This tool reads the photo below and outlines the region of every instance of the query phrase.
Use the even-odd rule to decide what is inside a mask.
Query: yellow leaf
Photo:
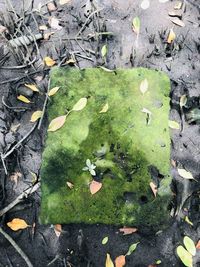
[[[29,225],[22,219],[16,218],[15,217],[12,221],[7,223],[7,226],[13,230],[14,231],[15,231],[22,229],[26,229]]]
[[[39,92],[39,91],[35,84],[25,84],[26,87],[35,92]]]
[[[173,30],[174,29],[170,29],[169,35],[168,36],[167,43],[171,44],[175,39],[176,36]]]
[[[19,100],[25,103],[30,103],[31,101],[29,99],[22,95],[20,95],[16,98]]]
[[[115,260],[115,267],[124,267],[126,263],[126,260],[124,255],[122,255],[118,256]]]
[[[181,177],[187,179],[194,179],[194,178],[191,172],[184,170],[186,169],[178,168],[178,172]]]
[[[106,103],[103,107],[101,111],[98,113],[106,113],[107,112],[109,107],[108,103]]]
[[[140,90],[142,94],[146,94],[145,93],[148,89],[148,82],[146,78],[141,82],[140,86]]]
[[[111,255],[107,253],[106,262],[105,267],[114,267],[113,261],[112,260],[110,256]]]
[[[51,67],[55,65],[56,64],[56,60],[55,62],[52,58],[48,57],[45,57],[44,60],[45,64],[49,67]]]
[[[68,3],[72,1],[70,0],[61,0],[59,1],[60,5],[63,5]]]
[[[75,64],[77,62],[75,60],[71,58],[72,59],[67,60],[66,63],[67,64]]]
[[[168,125],[169,127],[173,129],[178,129],[176,130],[180,129],[179,123],[175,121],[169,120]]]
[[[61,128],[64,124],[66,120],[66,117],[68,116],[64,115],[62,116],[60,116],[52,120],[49,125],[48,130],[49,132],[53,132]]]
[[[43,113],[42,111],[36,111],[32,114],[31,119],[30,121],[33,122],[37,121],[40,117],[41,119],[41,117]]]
[[[98,182],[93,180],[90,184],[90,191],[92,195],[97,193],[101,188],[102,187],[102,183]]]
[[[54,96],[52,95],[56,94],[56,92],[61,88],[59,87],[55,87],[53,88],[49,91],[48,96]]]
[[[73,106],[72,110],[75,111],[80,111],[81,110],[86,106],[87,102],[87,98],[82,98]]]

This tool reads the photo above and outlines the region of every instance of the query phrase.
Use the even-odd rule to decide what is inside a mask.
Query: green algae
[[[49,132],[44,151],[41,171],[42,183],[42,196],[41,219],[43,223],[86,223],[90,224],[99,223],[118,225],[150,226],[155,227],[168,224],[169,214],[167,210],[171,194],[169,185],[171,180],[169,173],[170,151],[170,141],[168,125],[170,81],[164,73],[143,68],[131,69],[120,69],[111,73],[97,68],[80,70],[69,68],[64,69],[54,68],[51,73],[51,87],[60,86],[58,93],[51,98],[51,102],[48,108],[49,121],[68,112],[80,98],[87,97],[88,101],[87,106],[79,112],[72,112],[67,118],[65,125],[56,132]],[[93,179],[101,181],[103,185],[100,191],[92,196],[89,190],[89,184]],[[89,171],[83,171],[88,158],[96,167],[96,176],[92,177]],[[149,184],[153,180],[158,186],[158,194],[155,199]],[[148,82],[148,89],[143,95],[140,90],[140,84],[145,78]],[[160,175],[157,179],[149,170],[155,168]],[[108,102],[108,110],[104,113],[99,112]],[[75,186],[71,189],[66,185],[67,180]],[[151,115],[147,114],[150,110]]]

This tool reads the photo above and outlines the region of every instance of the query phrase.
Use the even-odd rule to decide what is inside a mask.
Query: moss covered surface
[[[100,223],[118,225],[151,225],[152,227],[166,224],[169,217],[167,208],[171,194],[169,186],[170,180],[169,170],[170,152],[170,141],[168,125],[170,81],[164,73],[143,68],[131,69],[120,69],[114,72],[107,72],[98,68],[79,70],[70,68],[64,69],[52,69],[51,78],[52,82],[51,87],[60,86],[60,90],[54,95],[48,109],[49,121],[59,116],[66,114],[80,98],[87,97],[88,101],[86,107],[78,112],[72,112],[67,118],[65,125],[56,132],[49,132],[44,152],[41,172],[42,182],[42,196],[41,219],[43,223]],[[89,192],[89,184],[93,179],[102,182],[103,186],[100,191],[93,195]],[[96,176],[92,176],[89,171],[83,171],[87,158],[96,166]],[[153,180],[159,187],[157,196],[155,199],[149,184]],[[148,89],[143,95],[140,90],[140,84],[145,78],[148,82]],[[99,113],[107,102],[108,110],[104,113]],[[67,186],[66,181],[73,183],[74,187],[71,189]],[[150,119],[148,113],[142,112],[144,108],[151,112]],[[163,175],[154,176],[157,171]]]

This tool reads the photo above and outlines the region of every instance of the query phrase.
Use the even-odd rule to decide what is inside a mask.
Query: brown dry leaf
[[[18,183],[19,178],[23,177],[21,176],[23,175],[19,172],[15,172],[10,176],[10,180],[14,182],[16,186]]]
[[[98,182],[93,180],[90,184],[90,191],[92,195],[96,193],[101,189],[102,185],[102,183]]]
[[[62,116],[60,116],[52,120],[49,125],[48,130],[49,132],[53,132],[61,128],[64,124],[66,120],[66,117],[68,116],[64,115]]]
[[[122,234],[124,235],[128,235],[134,233],[138,231],[138,229],[134,227],[133,228],[129,227],[122,227],[124,228],[120,228],[119,231],[124,233]]]
[[[47,8],[49,12],[52,12],[57,10],[57,8],[54,3],[55,2],[50,2],[47,4]]]
[[[44,36],[43,34],[44,40],[49,40],[49,39],[51,36],[52,35],[56,32],[47,32],[49,33],[45,33]]]
[[[39,92],[39,91],[35,84],[25,84],[26,87],[35,92]]]
[[[31,122],[35,122],[40,118],[42,117],[43,111],[35,111],[32,115],[30,121]]]
[[[62,231],[62,225],[61,224],[58,224],[54,225],[54,231],[57,237],[59,237]]]
[[[44,31],[46,31],[48,29],[46,25],[40,25],[39,28],[39,30]]]
[[[16,98],[19,100],[25,103],[30,103],[31,101],[29,99],[22,95],[20,95]]]
[[[47,56],[47,57],[44,58],[44,61],[47,66],[50,67],[54,66],[56,63],[56,61],[55,61],[51,58]]]
[[[0,34],[4,33],[4,32],[8,33],[8,30],[5,26],[1,25],[0,26]]]
[[[48,96],[52,96],[57,93],[57,91],[61,88],[59,87],[55,87],[53,88],[49,91]]]
[[[158,190],[156,185],[152,182],[149,183],[151,184],[149,184],[153,193],[155,197],[157,196],[157,192]]]
[[[74,184],[68,181],[66,183],[69,188],[72,189],[74,186]]]
[[[200,240],[199,240],[196,245],[196,249],[200,250]]]
[[[185,25],[183,21],[178,18],[173,18],[175,19],[171,19],[171,23],[172,22],[176,25],[181,26],[179,27],[184,27]]]
[[[59,1],[60,5],[68,4],[68,3],[72,1],[70,0],[61,0]]]
[[[124,267],[126,263],[126,260],[124,255],[122,255],[118,256],[115,260],[115,267]]]
[[[22,219],[16,218],[15,217],[12,221],[7,223],[7,226],[13,230],[14,231],[15,231],[22,229],[26,229],[29,225]]]
[[[62,28],[63,27],[59,25],[59,20],[55,17],[50,17],[48,21],[49,24],[51,28],[57,30],[61,30]]]
[[[174,29],[170,29],[170,31],[167,39],[167,43],[171,44],[175,39],[176,36],[173,30]]]
[[[106,261],[105,266],[106,267],[114,267],[113,261],[112,260],[110,256],[111,255],[107,253]]]

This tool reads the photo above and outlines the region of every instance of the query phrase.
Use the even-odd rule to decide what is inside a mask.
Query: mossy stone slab
[[[49,122],[56,117],[66,114],[80,98],[87,98],[87,106],[83,109],[69,114],[63,127],[54,132],[48,132],[43,156],[41,172],[42,184],[42,196],[41,219],[43,223],[85,223],[90,224],[99,223],[116,225],[161,227],[168,223],[169,217],[168,206],[171,195],[169,184],[171,180],[169,172],[170,167],[170,139],[168,126],[170,82],[168,76],[161,72],[144,68],[126,69],[119,69],[113,72],[108,72],[99,68],[90,68],[82,70],[70,68],[54,68],[51,73],[51,87],[60,86],[59,91],[52,97],[48,108]],[[95,195],[90,193],[89,185],[93,179],[102,183],[102,187]],[[96,176],[92,176],[89,171],[83,171],[88,158],[95,167]],[[159,187],[156,199],[149,185],[152,181]],[[73,188],[67,187],[67,182],[73,183]],[[105,112],[101,112],[103,107]]]

